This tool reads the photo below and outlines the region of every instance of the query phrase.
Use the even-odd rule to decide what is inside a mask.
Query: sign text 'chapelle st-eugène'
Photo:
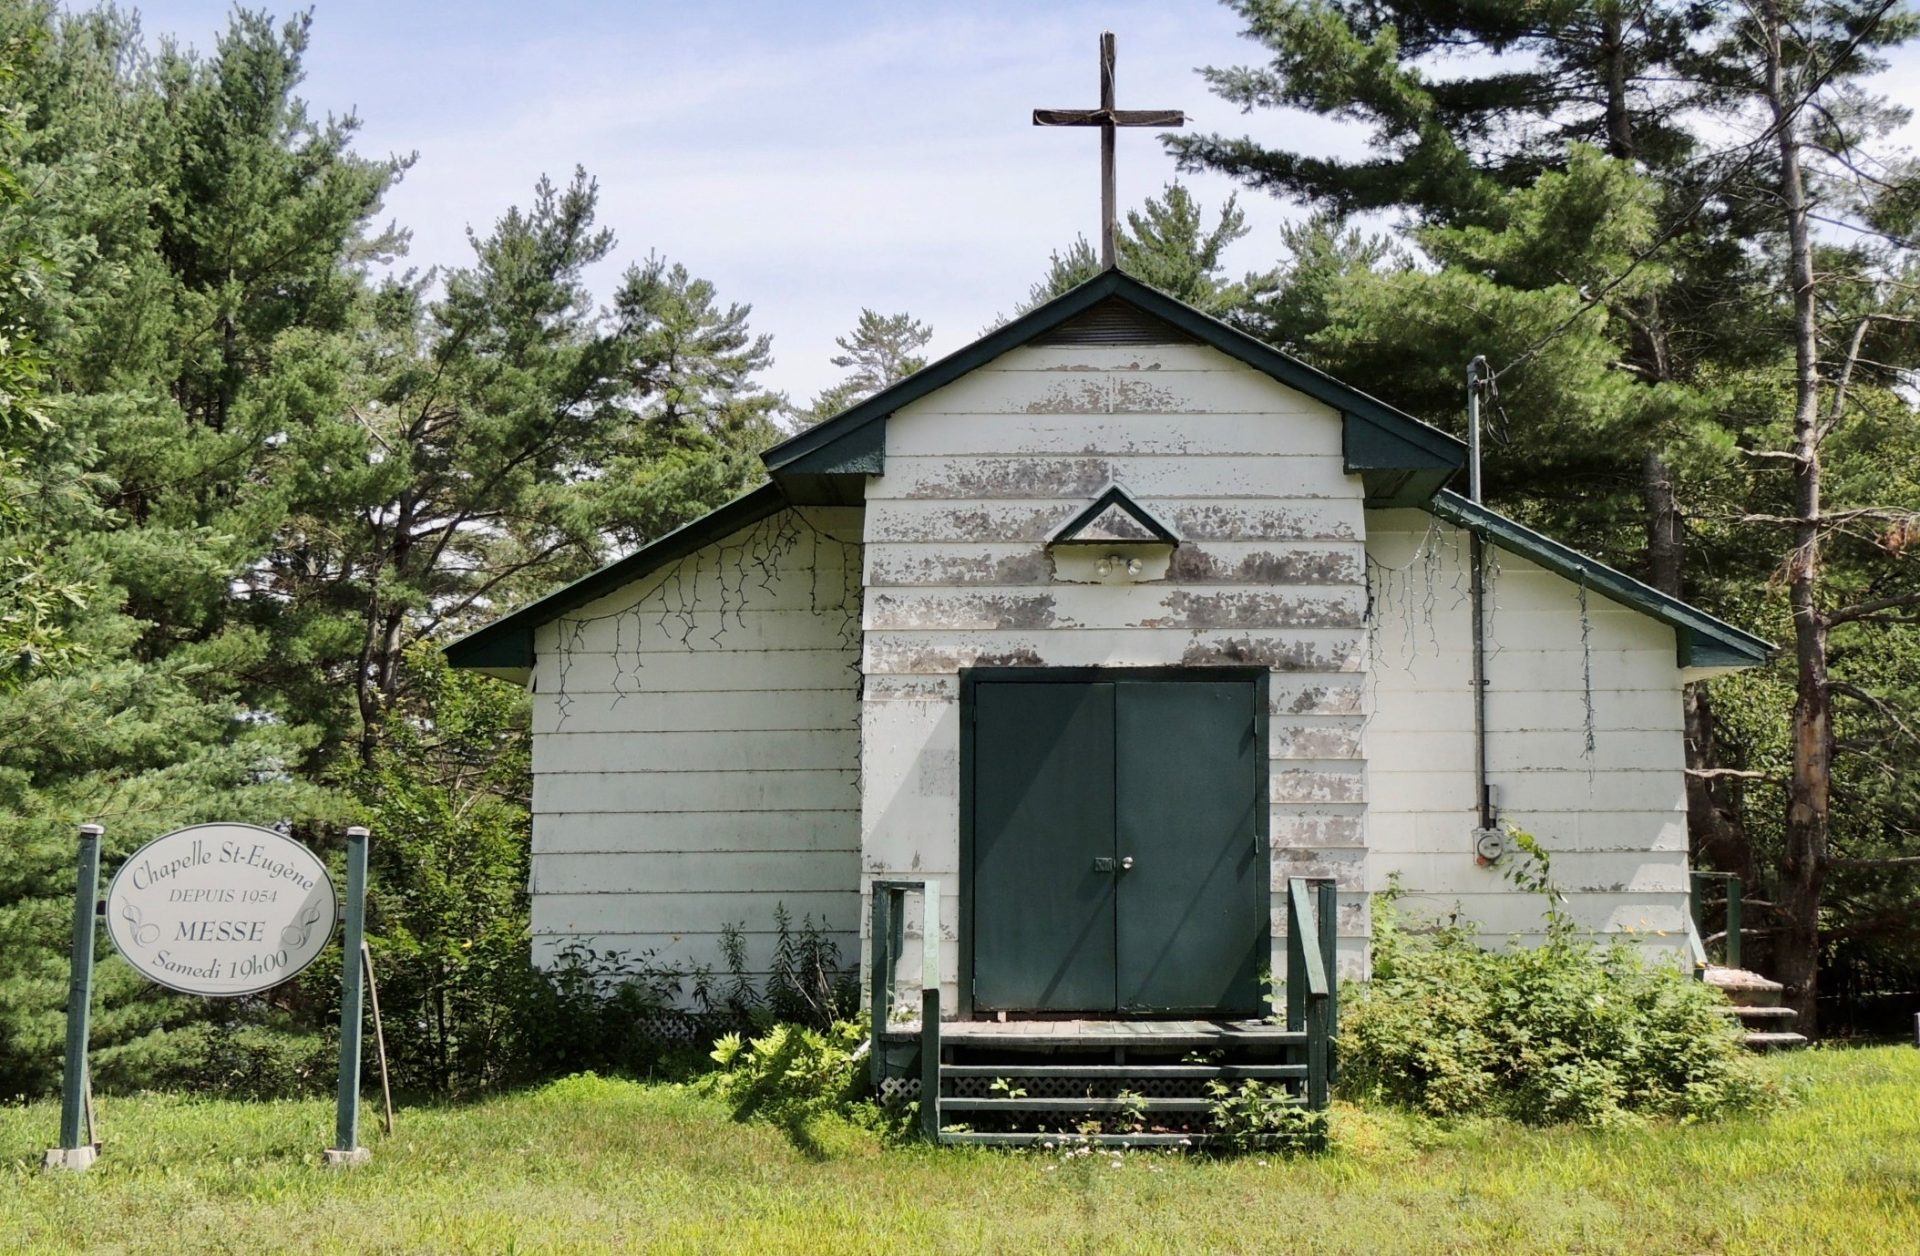
[[[331,937],[337,910],[334,888],[321,861],[305,845],[266,828],[218,822],[181,829],[154,840],[130,856],[113,879],[107,898],[108,930],[117,949],[144,977],[177,991],[206,996],[237,996],[256,993],[284,982],[315,959]]]

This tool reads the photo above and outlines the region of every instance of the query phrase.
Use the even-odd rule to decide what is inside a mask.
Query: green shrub
[[[1649,1116],[1696,1118],[1767,1109],[1782,1097],[1759,1073],[1718,991],[1694,980],[1676,966],[1650,961],[1628,941],[1597,942],[1576,930],[1551,882],[1546,854],[1529,836],[1517,833],[1516,883],[1548,895],[1548,940],[1540,947],[1485,951],[1471,925],[1450,922],[1417,933],[1402,925],[1393,890],[1374,899],[1374,975],[1343,1010],[1339,1044],[1342,1089],[1353,1096],[1383,1099],[1434,1115],[1499,1114],[1530,1123],[1616,1124]]]
[[[887,1120],[879,1108],[864,1100],[863,1057],[858,1053],[868,1036],[863,1023],[839,1020],[825,1029],[780,1022],[750,1040],[735,1032],[720,1037],[710,1057],[720,1068],[697,1082],[696,1087],[725,1101],[737,1120],[762,1119],[783,1128],[803,1150],[820,1146],[822,1130],[848,1123],[878,1128]]]
[[[1285,1153],[1319,1151],[1326,1147],[1327,1114],[1307,1109],[1291,1099],[1285,1088],[1250,1079],[1234,1084],[1216,1079],[1207,1084],[1212,1100],[1212,1149],[1230,1153],[1273,1151]]]

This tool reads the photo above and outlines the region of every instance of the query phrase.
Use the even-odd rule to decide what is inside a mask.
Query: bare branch
[[[1824,617],[1830,626],[1872,618],[1885,611],[1920,605],[1920,590],[1868,600],[1829,612]]]

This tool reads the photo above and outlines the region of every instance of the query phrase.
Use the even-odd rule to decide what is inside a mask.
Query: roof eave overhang
[[[1362,477],[1368,500],[1375,504],[1415,505],[1431,497],[1467,460],[1463,442],[1121,272],[1111,268],[846,411],[765,451],[762,458],[775,481],[790,485],[796,501],[846,499],[865,476],[885,473],[885,421],[890,415],[1108,299],[1118,297],[1203,343],[1338,411],[1342,415],[1344,469]]]
[[[1767,663],[1776,651],[1772,644],[1531,529],[1459,494],[1442,490],[1424,504],[1435,516],[1480,535],[1485,541],[1673,627],[1676,639],[1676,663],[1686,674],[1686,680],[1703,679]]]

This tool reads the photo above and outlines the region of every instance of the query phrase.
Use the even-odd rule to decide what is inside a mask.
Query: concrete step
[[[1734,1006],[1725,1010],[1746,1025],[1759,1029],[1771,1026],[1787,1028],[1797,1019],[1797,1012],[1791,1008],[1780,1006]]]
[[[1761,1052],[1796,1049],[1808,1045],[1809,1040],[1803,1035],[1796,1032],[1749,1032],[1744,1039],[1746,1046],[1750,1050]]]
[[[1721,990],[1733,1005],[1743,1007],[1778,1007],[1782,1002],[1784,986],[1749,970],[1709,965],[1702,976],[1705,983]]]

